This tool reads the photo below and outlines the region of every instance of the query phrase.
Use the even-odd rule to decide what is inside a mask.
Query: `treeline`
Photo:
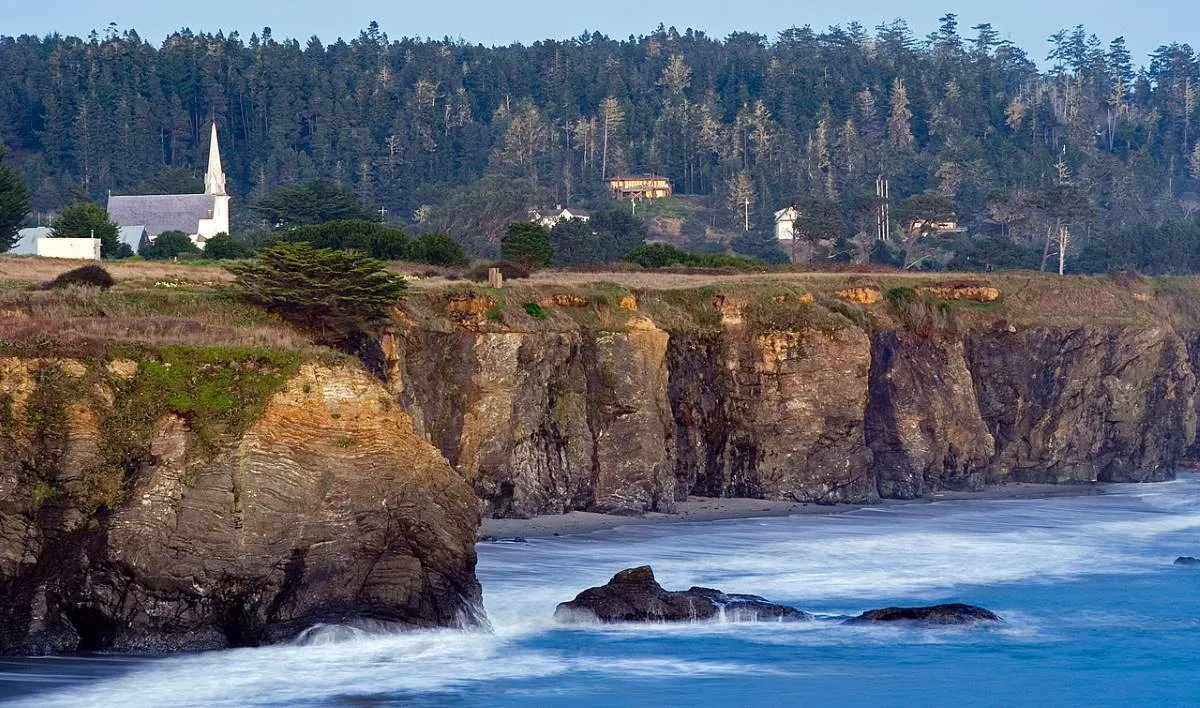
[[[1200,202],[1200,60],[1188,44],[1163,44],[1140,66],[1119,38],[1106,42],[1078,27],[1052,36],[1045,70],[986,23],[965,30],[948,14],[934,33],[918,38],[900,21],[877,27],[792,28],[772,37],[738,32],[723,39],[661,27],[646,36],[617,41],[599,34],[494,48],[440,40],[390,39],[374,24],[350,42],[276,40],[267,29],[249,36],[177,32],[155,48],[131,30],[87,37],[0,37],[0,135],[28,180],[34,209],[50,211],[84,195],[170,189],[205,163],[208,121],[217,120],[231,189],[242,199],[263,199],[281,187],[326,177],[354,192],[370,212],[453,235],[475,252],[493,251],[507,225],[534,205],[595,203],[604,198],[602,178],[626,171],[666,174],[680,194],[701,195],[718,225],[740,224],[747,199],[752,223],[761,230],[784,203],[808,203],[810,213],[828,213],[847,236],[875,233],[875,180],[886,176],[894,205],[914,195],[937,194],[952,202],[959,225],[975,236],[1005,240],[1053,264],[1050,246],[1064,246],[1073,257],[1136,226],[1194,221]],[[236,210],[242,229],[254,228],[255,212]]]

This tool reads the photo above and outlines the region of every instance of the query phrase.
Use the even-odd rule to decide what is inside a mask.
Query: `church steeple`
[[[205,194],[226,196],[226,179],[222,169],[215,120],[212,124],[210,145],[208,167],[205,179]]]

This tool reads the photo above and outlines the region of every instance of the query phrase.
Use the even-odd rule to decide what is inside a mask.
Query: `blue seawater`
[[[343,628],[316,628],[294,645],[155,658],[107,656],[0,660],[0,698],[37,706],[308,706],[312,705],[495,706],[1012,706],[1200,706],[1200,568],[1173,566],[1176,555],[1200,555],[1200,475],[1186,475],[1173,483],[1112,486],[1101,496],[1028,500],[971,500],[868,508],[842,514],[626,527],[591,534],[479,546],[479,573],[493,630],[381,634]],[[757,594],[823,615],[812,623],[712,623],[680,625],[561,627],[550,620],[555,604],[627,567],[651,563],[662,585],[673,590],[695,584]],[[840,625],[838,619],[874,607],[951,601],[983,605],[1008,620],[1000,627],[942,628]]]

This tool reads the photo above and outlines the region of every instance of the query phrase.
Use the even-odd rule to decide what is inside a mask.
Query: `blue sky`
[[[936,27],[938,17],[951,10],[959,15],[961,33],[970,35],[970,26],[987,21],[1039,61],[1045,57],[1046,37],[1057,29],[1082,24],[1105,41],[1122,34],[1140,64],[1156,46],[1174,41],[1200,45],[1200,0],[1153,0],[1133,3],[1110,0],[1010,0],[1006,2],[912,0],[902,5],[892,0],[861,0],[853,4],[767,0],[596,0],[588,2],[534,0],[433,2],[359,0],[193,0],[184,4],[166,0],[0,0],[0,34],[49,33],[84,35],[114,22],[121,29],[133,28],[155,44],[171,31],[186,26],[196,31],[237,30],[244,36],[270,25],[275,36],[306,39],[314,34],[326,41],[355,35],[373,19],[393,38],[404,36],[460,37],[472,43],[501,44],[578,36],[585,28],[619,38],[649,32],[660,22],[669,27],[700,29],[715,37],[737,30],[758,31],[773,37],[780,29],[808,24],[818,29],[855,20],[870,28],[901,15],[921,37]]]

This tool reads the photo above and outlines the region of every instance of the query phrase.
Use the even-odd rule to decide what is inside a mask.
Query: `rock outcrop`
[[[1180,556],[1174,561],[1173,565],[1184,566],[1189,566],[1200,567],[1200,558],[1188,556]]]
[[[666,591],[658,584],[649,565],[619,571],[606,585],[585,589],[574,600],[558,604],[554,616],[557,621],[568,623],[659,622],[685,622],[724,619],[730,621],[802,621],[813,618],[808,613],[786,606],[773,603],[755,595],[727,594],[711,588],[693,587],[685,591]]]
[[[479,623],[480,590],[474,574],[477,507],[471,491],[433,446],[414,434],[409,416],[395,406],[386,390],[357,366],[304,364],[269,399],[248,428],[206,441],[183,415],[167,413],[153,420],[145,457],[106,463],[116,440],[104,426],[117,425],[117,413],[128,413],[120,385],[96,370],[79,374],[104,395],[52,401],[50,381],[71,369],[60,362],[6,359],[0,366],[0,386],[7,416],[0,449],[0,653],[40,653],[79,650],[166,651],[252,645],[289,639],[315,623],[350,623],[368,619],[416,628]]]
[[[642,318],[639,325],[620,331],[496,332],[409,330],[404,337],[389,340],[389,385],[417,421],[417,426],[474,487],[487,517],[527,517],[542,513],[562,513],[574,509],[615,513],[670,510],[677,497],[672,440],[674,432],[667,392],[666,350],[669,335]]]
[[[426,436],[473,486],[486,516],[517,517],[585,510],[623,514],[666,510],[691,495],[774,499],[824,504],[872,502],[880,498],[916,498],[942,490],[969,490],[1009,482],[1155,481],[1170,478],[1196,438],[1200,336],[1181,334],[1170,324],[1022,326],[991,316],[951,325],[944,321],[949,303],[966,301],[997,308],[1001,291],[983,282],[913,290],[897,311],[873,284],[817,298],[808,290],[738,299],[703,292],[690,294],[688,317],[671,308],[661,324],[652,324],[653,297],[630,298],[630,309],[600,325],[591,314],[598,305],[583,294],[541,296],[553,317],[534,326],[478,317],[462,323],[459,300],[431,302],[451,314],[422,311],[405,320],[403,334],[386,342],[387,384]],[[861,290],[877,297],[849,297]]]
[[[950,603],[931,606],[911,607],[891,607],[866,611],[860,615],[846,620],[845,624],[858,624],[900,622],[906,622],[927,625],[962,625],[982,623],[998,623],[1004,621],[994,613],[981,607],[959,603]]]
[[[1168,327],[1080,327],[1063,329],[1032,328],[1013,333],[995,330],[969,333],[965,341],[969,366],[976,387],[979,410],[995,438],[995,454],[988,466],[989,481],[1017,480],[1030,482],[1159,481],[1174,478],[1174,468],[1196,435],[1196,376],[1189,365],[1187,348],[1181,338]]]

